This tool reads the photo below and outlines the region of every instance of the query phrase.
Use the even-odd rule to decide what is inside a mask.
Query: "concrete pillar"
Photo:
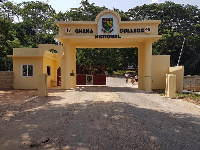
[[[47,85],[47,74],[45,73],[38,75],[38,96],[48,96]]]
[[[65,42],[64,44],[63,42],[64,46],[64,61],[65,59],[64,68],[64,77],[65,79],[64,84],[64,88],[67,89],[76,88],[76,49],[75,45]]]
[[[61,59],[61,89],[65,89],[65,62],[64,55]]]
[[[184,66],[176,66],[174,67],[169,67],[169,74],[173,74],[176,75],[176,91],[179,92],[183,92],[183,87],[184,73]]]
[[[150,91],[152,90],[152,86],[151,88],[152,82],[151,70],[152,68],[152,42],[150,41],[146,41],[144,47],[145,47],[144,50],[144,90],[149,92]]]
[[[144,44],[143,43],[139,46],[138,47],[138,89],[143,90],[144,90]]]
[[[172,98],[176,97],[176,75],[170,74],[166,74],[166,88],[165,93],[167,97]]]

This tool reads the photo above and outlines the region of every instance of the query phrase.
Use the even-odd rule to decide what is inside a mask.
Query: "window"
[[[49,66],[47,66],[47,73],[49,77],[51,74],[51,67]]]
[[[33,65],[22,65],[22,76],[33,76]]]

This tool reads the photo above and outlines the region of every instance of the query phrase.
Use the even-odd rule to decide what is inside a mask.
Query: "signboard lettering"
[[[149,27],[144,27],[146,28],[141,28],[127,29],[120,29],[120,33],[145,33],[143,32],[147,33],[150,33],[151,32],[151,28]]]
[[[104,39],[117,38],[122,38],[118,35],[95,35],[95,39]]]
[[[93,30],[91,29],[75,29],[75,33],[93,33]]]

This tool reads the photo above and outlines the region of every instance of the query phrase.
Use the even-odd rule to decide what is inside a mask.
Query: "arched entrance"
[[[152,43],[158,40],[162,36],[158,34],[158,25],[162,22],[158,20],[136,21],[121,21],[120,16],[116,12],[109,10],[104,10],[96,17],[95,21],[71,21],[65,22],[61,21],[57,22],[59,29],[59,33],[56,37],[63,45],[63,50],[64,54],[61,60],[61,79],[61,87],[65,89],[70,89],[76,87],[76,48],[115,48],[138,47],[138,77],[140,80],[138,87],[139,89],[143,89],[146,91],[151,91],[152,87]]]

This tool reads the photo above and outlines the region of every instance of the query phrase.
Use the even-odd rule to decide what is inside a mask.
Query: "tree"
[[[107,9],[104,5],[104,7],[95,6],[93,2],[91,5],[88,1],[89,0],[82,0],[80,4],[82,5],[78,8],[71,8],[71,10],[66,12],[68,16],[68,20],[79,21],[94,21],[97,15],[102,11]]]
[[[1,3],[0,6],[0,16],[5,19],[6,19],[11,22],[14,22],[16,16],[17,17],[19,21],[19,5],[16,4],[16,5],[9,1],[3,1],[2,5]]]
[[[54,33],[55,19],[54,17],[56,12],[55,11],[51,6],[46,3],[41,2],[37,1],[38,2],[31,1],[29,2],[24,2],[20,4],[20,16],[21,16],[23,21],[22,24],[18,24],[26,29],[26,34],[30,35],[32,37],[36,37],[33,39],[33,43],[39,44],[50,43],[48,44],[55,43],[54,39],[53,41],[55,35]]]
[[[0,17],[0,70],[3,71],[12,70],[12,59],[8,58],[7,55],[11,55],[12,53],[13,48],[15,48],[20,47],[20,43],[18,39],[15,37],[15,33],[12,29],[12,24],[11,22],[4,19]]]
[[[137,56],[137,49],[133,48],[110,48],[95,48],[93,49],[77,49],[77,65],[90,66],[106,66],[108,71],[111,72],[118,70],[126,70],[128,64],[131,65],[137,66],[138,59]]]
[[[163,34],[163,37],[153,45],[153,54],[161,54],[165,55],[166,54],[171,55],[171,65],[173,66],[177,64],[178,58],[180,54],[181,49],[184,37],[186,38],[186,40],[183,51],[180,64],[185,66],[185,74],[189,74],[193,75],[196,74],[200,74],[200,70],[195,69],[200,62],[199,55],[200,54],[198,41],[200,34],[200,27],[199,23],[200,17],[200,11],[197,6],[187,5],[176,4],[172,2],[166,2],[159,4],[153,4],[138,6],[128,10],[127,15],[133,20],[143,20],[147,19],[152,20],[161,20],[161,24],[159,27],[159,34]],[[193,59],[189,57],[192,55]]]

